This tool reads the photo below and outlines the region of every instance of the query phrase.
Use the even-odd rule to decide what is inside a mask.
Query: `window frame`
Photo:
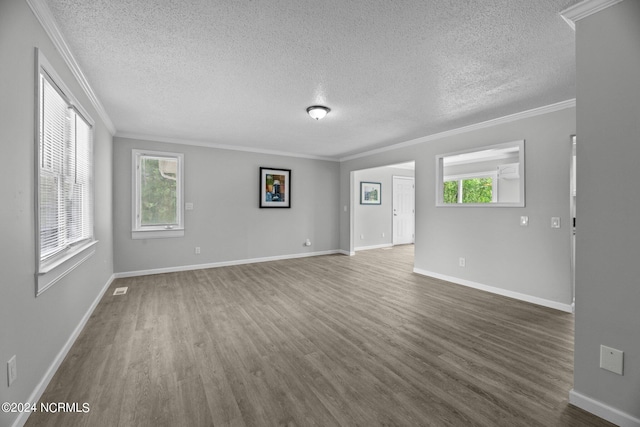
[[[184,153],[157,151],[136,149],[132,149],[132,232],[131,230],[132,239],[146,239],[161,238],[184,237]],[[142,181],[140,164],[143,158],[153,158],[158,158],[175,159],[177,162],[177,169],[176,176],[177,180],[176,191],[176,212],[177,224],[145,225],[141,225],[141,187]]]
[[[477,147],[449,153],[439,154],[435,156],[435,206],[445,208],[471,208],[482,207],[499,208],[522,207],[526,207],[526,171],[525,139],[510,142]],[[467,159],[474,158],[476,153],[486,152],[494,150],[505,153],[508,152],[517,152],[517,161],[510,159],[507,163],[514,163],[518,164],[518,192],[519,199],[516,201],[489,203],[444,203],[443,184],[443,175],[447,175],[445,171],[445,165],[448,161],[455,160],[449,158],[456,157],[466,157]],[[476,163],[473,161],[456,161],[455,164],[470,163]],[[479,169],[487,169],[487,167],[479,167]],[[502,177],[499,174],[499,180],[502,181]],[[449,175],[453,175],[456,173],[450,173]],[[497,186],[500,187],[500,181]],[[499,190],[501,194],[505,194]]]
[[[35,293],[37,297],[75,269],[95,253],[95,245],[99,242],[95,239],[94,222],[94,202],[95,192],[93,175],[94,169],[93,147],[95,122],[76,99],[41,51],[35,47],[35,63],[34,142],[34,177],[35,187],[34,191],[35,203]],[[41,136],[42,116],[42,103],[44,90],[43,77],[57,91],[69,110],[73,110],[73,117],[80,117],[89,128],[89,148],[88,165],[89,212],[90,220],[89,235],[81,240],[71,243],[44,257],[42,248],[41,233],[42,222],[41,201],[42,189],[41,170],[42,148]],[[78,158],[74,152],[72,156],[77,165]],[[69,158],[65,152],[63,156],[66,162]],[[71,220],[65,215],[67,223]]]

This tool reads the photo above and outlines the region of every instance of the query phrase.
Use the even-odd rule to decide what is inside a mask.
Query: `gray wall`
[[[638,220],[640,209],[639,169],[640,148],[640,2],[627,0],[579,21],[576,26],[577,62],[577,167],[576,302],[574,391],[640,419],[640,307],[640,238]],[[599,369],[599,348],[601,344],[624,351],[624,377]]]
[[[416,268],[567,305],[572,303],[570,260],[569,166],[571,149],[570,136],[575,133],[575,108],[563,110],[485,128],[347,161],[341,162],[341,207],[350,203],[350,171],[415,160],[416,196]],[[435,155],[500,143],[515,141],[525,139],[526,167],[526,208],[469,208],[435,207]],[[350,250],[350,212],[341,212],[341,249]],[[550,229],[551,216],[561,216],[562,229]],[[519,227],[520,215],[529,215],[529,227]],[[466,268],[458,267],[458,257],[466,257]]]
[[[113,273],[112,220],[112,138],[105,126],[42,28],[25,1],[1,1],[0,7],[0,91],[2,98],[0,105],[0,139],[4,153],[2,164],[3,183],[0,187],[0,197],[3,201],[0,216],[2,242],[0,253],[0,402],[27,402],[29,398],[93,302],[110,279]],[[96,122],[95,131],[95,234],[99,242],[93,256],[39,297],[35,298],[34,161],[34,68],[34,47],[40,48],[65,83]],[[10,388],[6,381],[6,362],[14,353],[17,357],[18,378]],[[0,425],[7,426],[13,424],[17,414],[0,413]]]
[[[129,272],[207,264],[279,256],[298,255],[338,249],[338,188],[339,165],[335,162],[279,156],[122,138],[115,138],[114,147],[114,212],[115,272]],[[185,211],[185,237],[178,238],[131,240],[131,152],[133,148],[184,153],[185,181],[185,202],[194,202],[194,211]],[[259,170],[260,166],[291,169],[291,209],[262,209],[258,208]],[[308,237],[313,245],[307,248],[303,244]],[[195,255],[195,246],[201,247],[201,254]]]
[[[389,167],[383,167],[363,170],[355,172],[353,192],[354,198],[354,219],[355,249],[366,247],[382,245],[391,245],[393,241],[393,201],[392,197],[393,183],[393,176],[403,176],[414,177],[414,171],[412,170]],[[360,181],[381,182],[381,205],[360,205]]]

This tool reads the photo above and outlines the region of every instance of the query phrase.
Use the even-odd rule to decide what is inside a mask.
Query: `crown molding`
[[[49,8],[44,0],[26,0],[38,20],[58,51],[69,68],[107,128],[113,136],[116,132],[116,128],[90,85],[68,46]]]
[[[576,98],[541,107],[474,124],[467,126],[439,133],[384,147],[340,158],[340,162],[346,161],[394,150],[436,140],[455,135],[486,128],[523,119],[537,116],[569,108],[576,107]]]
[[[580,20],[600,11],[616,4],[624,0],[584,0],[560,12],[561,16],[574,31],[575,29],[575,23]]]
[[[311,155],[281,151],[242,146],[237,146],[213,143],[205,141],[166,137],[162,137],[151,135],[117,132],[115,135],[116,138],[122,138],[146,141],[169,143],[183,145],[195,146],[218,149],[253,153],[298,158],[336,162],[340,160],[337,158]]]

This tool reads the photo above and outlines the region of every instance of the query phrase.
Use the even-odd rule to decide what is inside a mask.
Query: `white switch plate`
[[[552,217],[551,220],[551,228],[555,228],[559,229],[560,227],[560,217]]]
[[[194,208],[194,204],[190,202],[186,202],[188,203],[185,203],[185,210],[193,210]]]
[[[520,219],[520,226],[526,227],[527,225],[528,227],[529,217],[527,216],[521,216]]]
[[[600,348],[600,366],[601,368],[615,373],[619,375],[623,375],[623,360],[624,352],[616,349],[601,345]]]

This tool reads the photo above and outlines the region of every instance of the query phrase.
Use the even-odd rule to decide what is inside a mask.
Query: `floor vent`
[[[119,287],[121,288],[116,288],[113,294],[114,295],[123,295],[127,293],[128,287]]]

